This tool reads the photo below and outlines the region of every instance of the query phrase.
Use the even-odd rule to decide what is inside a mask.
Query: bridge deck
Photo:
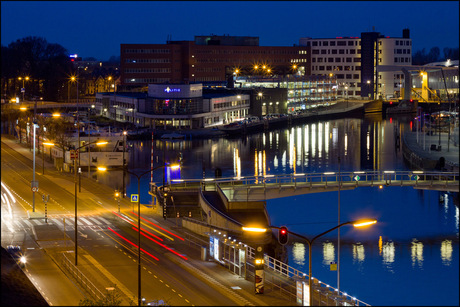
[[[435,172],[413,171],[361,171],[359,172],[350,172],[336,173],[332,172],[320,173],[260,176],[208,179],[173,180],[169,188],[173,190],[180,190],[197,189],[205,186],[207,190],[215,190],[218,186],[225,194],[229,201],[250,201],[271,199],[311,193],[334,191],[339,189],[346,190],[354,189],[358,187],[387,186],[408,186],[417,189],[424,189],[444,191],[459,192],[459,172]]]

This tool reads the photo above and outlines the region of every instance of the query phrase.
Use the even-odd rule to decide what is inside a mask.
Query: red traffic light
[[[279,233],[278,237],[279,243],[283,245],[287,243],[288,241],[288,232],[287,227],[283,226],[279,228]]]

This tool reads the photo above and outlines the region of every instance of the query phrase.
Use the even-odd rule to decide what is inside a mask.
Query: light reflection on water
[[[411,188],[361,188],[341,194],[343,221],[354,220],[358,214],[375,216],[379,221],[374,230],[360,234],[343,229],[340,254],[341,289],[370,304],[379,305],[448,305],[457,304],[459,291],[447,291],[448,295],[437,296],[437,292],[458,288],[458,261],[459,209],[452,201],[452,195],[443,192],[415,190]],[[395,146],[396,135],[402,135],[408,125],[402,121],[373,121],[358,119],[339,119],[335,120],[313,122],[296,127],[269,131],[233,139],[225,139],[173,141],[154,141],[155,166],[163,161],[163,154],[168,161],[181,153],[183,158],[182,179],[213,177],[215,168],[221,168],[223,177],[233,177],[275,174],[338,171],[338,156],[341,157],[341,171],[374,170],[409,170],[403,161],[400,147]],[[337,193],[330,192],[298,197],[266,201],[272,225],[287,225],[304,222],[308,225],[291,230],[310,237],[336,225],[337,211]],[[336,235],[333,231],[330,237],[324,238],[325,242],[314,244],[312,257],[314,274],[319,280],[335,286],[338,274],[329,270],[330,262],[337,261]],[[152,141],[131,142],[135,151],[130,157],[130,169],[146,169],[150,164]],[[292,246],[288,246],[289,264],[303,272],[308,274],[308,246],[302,243],[296,243]],[[142,190],[148,186],[149,179],[147,174],[141,182],[142,204],[152,197]],[[127,185],[133,192],[137,193],[137,180],[133,177]],[[313,228],[307,223],[332,222],[325,227]],[[444,284],[431,285],[433,279],[442,276]],[[106,181],[114,185],[120,178],[119,174]],[[156,182],[162,183],[162,173],[158,172],[154,174]],[[399,298],[397,302],[391,301],[387,293],[392,293]],[[440,202],[441,194],[445,199]]]

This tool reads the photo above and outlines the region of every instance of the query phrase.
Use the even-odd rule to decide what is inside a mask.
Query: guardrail
[[[64,253],[62,253],[62,257],[61,262],[63,266],[76,280],[88,293],[92,294],[92,296],[98,299],[102,299],[106,296],[80,271]]]
[[[294,191],[299,188],[313,188],[324,187],[326,192],[328,187],[336,189],[338,187],[350,188],[379,185],[394,186],[409,186],[421,189],[434,189],[438,190],[443,189],[450,191],[459,191],[459,172],[409,171],[354,171],[352,172],[296,173],[291,174],[256,176],[217,178],[195,179],[180,179],[172,180],[169,186],[169,190],[189,190],[204,187],[208,190],[216,190],[218,185],[223,191],[231,191],[226,194],[230,201],[233,199],[232,191],[241,190],[246,189],[248,194],[252,190],[259,188],[269,189],[272,188],[293,188]]]
[[[313,291],[317,294],[319,303],[318,305],[324,305],[329,306],[333,305],[340,306],[370,306],[370,305],[346,293],[334,288],[327,284],[315,279],[315,282]],[[265,267],[282,276],[294,279],[304,279],[308,282],[308,274],[302,272],[266,254],[264,255]],[[254,259],[255,252],[254,248],[248,246],[248,259]]]

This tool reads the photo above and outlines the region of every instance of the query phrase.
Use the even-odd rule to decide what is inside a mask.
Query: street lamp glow
[[[98,166],[97,169],[97,170],[102,171],[106,171],[107,169],[107,168],[102,166]]]
[[[43,142],[43,145],[48,146],[53,146],[56,144],[49,142]]]
[[[170,169],[173,170],[181,169],[180,168],[180,164],[172,164],[171,166],[170,164]]]
[[[354,227],[362,227],[372,225],[377,223],[377,220],[357,220],[359,221],[355,221],[353,224]]]
[[[19,109],[22,111],[26,111],[28,109],[25,107],[20,107]]]
[[[99,146],[108,144],[108,141],[99,141],[101,142],[98,142],[95,144]]]
[[[55,117],[59,117],[62,115],[59,113],[53,113],[52,116]]]
[[[256,232],[263,233],[267,231],[267,229],[266,228],[252,227],[242,227],[242,230],[245,231],[252,232]]]

